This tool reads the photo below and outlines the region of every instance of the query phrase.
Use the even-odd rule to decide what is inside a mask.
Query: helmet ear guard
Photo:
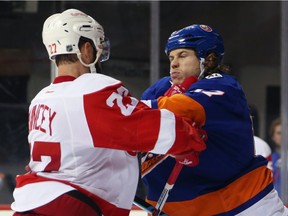
[[[108,38],[105,38],[104,31],[103,27],[95,20],[91,17],[80,11],[75,9],[69,9],[63,12],[55,14],[47,18],[43,26],[42,34],[43,42],[47,50],[50,59],[53,61],[56,55],[67,54],[76,54],[80,62],[85,66],[90,67],[90,72],[96,72],[95,63],[99,61],[101,62],[105,61],[109,59],[110,51],[110,44]],[[81,37],[89,39],[92,41],[93,45],[96,49],[96,56],[95,61],[89,64],[84,63],[81,58],[81,53],[78,46]]]

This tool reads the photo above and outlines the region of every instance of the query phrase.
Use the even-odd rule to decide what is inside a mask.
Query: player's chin
[[[177,75],[173,74],[171,74],[170,77],[173,84],[178,84],[178,85],[182,83],[183,81],[183,79]]]
[[[178,85],[182,84],[183,80],[184,79],[172,79],[172,83]]]

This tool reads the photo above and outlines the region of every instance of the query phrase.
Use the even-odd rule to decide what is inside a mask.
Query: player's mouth
[[[170,75],[172,79],[175,79],[179,77],[180,73],[181,72],[176,71],[172,71],[171,73],[170,71]]]

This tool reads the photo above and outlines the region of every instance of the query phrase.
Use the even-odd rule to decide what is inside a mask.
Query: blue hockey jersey
[[[230,75],[222,73],[216,73],[208,76],[191,85],[187,91],[183,94],[174,95],[170,97],[163,97],[164,93],[171,87],[171,82],[170,77],[165,77],[159,80],[145,91],[142,96],[142,100],[151,100],[152,107],[157,108],[166,108],[178,114],[187,116],[192,120],[202,126],[209,136],[206,142],[207,148],[200,155],[200,162],[198,166],[194,167],[190,167],[184,166],[172,190],[170,191],[168,199],[163,210],[170,215],[176,216],[201,215],[234,215],[249,207],[265,196],[273,189],[273,185],[270,170],[266,168],[267,160],[260,156],[255,157],[252,123],[246,97],[239,83],[236,78]],[[151,203],[155,205],[161,193],[175,163],[175,159],[171,157],[163,158],[149,153],[142,165],[143,177],[144,182],[148,187],[148,193],[147,200]]]

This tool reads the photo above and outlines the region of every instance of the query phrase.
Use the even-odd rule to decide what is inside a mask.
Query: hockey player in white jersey
[[[159,110],[151,109],[142,102],[130,96],[129,92],[120,81],[96,72],[100,62],[107,60],[109,56],[109,41],[105,38],[103,28],[91,17],[76,9],[70,9],[63,12],[52,15],[44,23],[42,37],[50,58],[58,68],[58,75],[50,85],[42,89],[32,101],[29,110],[29,140],[31,157],[26,174],[20,175],[16,178],[17,184],[13,194],[15,200],[10,207],[15,211],[14,216],[22,215],[85,216],[128,216],[136,191],[139,169],[136,155],[138,151],[173,155],[179,160],[183,159],[198,160],[198,152],[203,151],[206,147],[197,130],[186,120],[177,116],[165,109]]]

